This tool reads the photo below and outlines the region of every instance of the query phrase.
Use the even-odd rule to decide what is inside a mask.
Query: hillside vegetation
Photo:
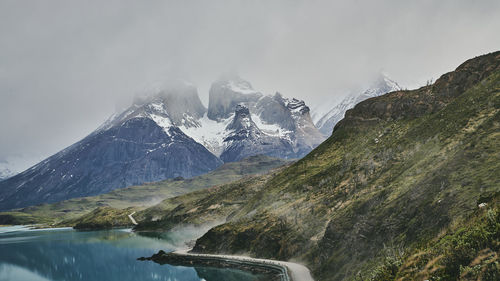
[[[309,266],[318,280],[385,280],[406,279],[453,280],[460,278],[467,280],[497,280],[498,272],[498,199],[500,188],[500,58],[500,51],[466,61],[455,70],[442,76],[434,84],[411,91],[398,91],[366,100],[347,112],[345,118],[337,124],[331,137],[301,160],[260,182],[240,182],[240,186],[226,186],[167,200],[155,215],[162,218],[157,222],[146,212],[138,229],[158,229],[185,222],[200,223],[207,215],[226,222],[211,229],[195,243],[194,252],[239,254],[243,253],[258,257],[300,261]],[[224,202],[240,202],[223,213],[215,206],[229,206]],[[479,211],[480,203],[488,203]]]

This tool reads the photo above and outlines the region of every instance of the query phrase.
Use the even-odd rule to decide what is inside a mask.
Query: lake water
[[[121,281],[159,280],[172,281],[176,280],[183,281],[249,281],[262,280],[263,276],[258,276],[242,271],[233,269],[203,268],[184,267],[165,265],[159,265],[150,261],[137,261],[137,257],[150,256],[162,249],[166,251],[171,250],[175,247],[176,238],[183,235],[178,233],[167,234],[163,239],[141,236],[126,230],[91,231],[83,232],[70,229],[36,230],[31,230],[24,227],[0,227],[0,281],[54,281],[58,280]]]

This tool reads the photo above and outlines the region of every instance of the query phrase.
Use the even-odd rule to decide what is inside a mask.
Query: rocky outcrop
[[[224,140],[224,150],[220,157],[225,162],[234,162],[253,155],[260,154],[282,158],[290,158],[290,156],[293,152],[293,148],[290,143],[276,136],[266,134],[256,126],[252,119],[248,107],[241,105],[237,105],[235,111],[233,121],[228,125],[226,129],[229,133],[228,135]]]

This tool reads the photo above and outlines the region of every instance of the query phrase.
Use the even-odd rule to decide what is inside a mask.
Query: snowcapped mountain
[[[180,176],[190,177],[202,174],[212,170],[223,164],[221,160],[179,129],[178,125],[191,126],[207,111],[200,102],[195,87],[186,86],[180,89],[176,88],[162,91],[153,96],[138,100],[127,110],[111,118],[87,137],[25,171],[0,183],[0,210],[12,209],[41,203],[54,202],[76,197],[90,196],[107,192],[113,189]]]
[[[226,127],[227,135],[223,141],[224,145],[223,151],[220,157],[224,162],[236,161],[256,154],[264,154],[283,158],[287,158],[289,152],[294,150],[290,142],[285,139],[279,137],[265,132],[259,128],[253,120],[249,110],[245,105],[237,105],[231,123]]]
[[[401,87],[395,82],[389,78],[385,75],[381,74],[376,80],[368,89],[361,93],[351,94],[344,99],[325,114],[315,123],[316,127],[319,128],[320,132],[327,136],[331,135],[334,127],[344,116],[345,112],[349,109],[353,108],[358,103],[369,98],[379,96],[389,92],[401,90]]]
[[[262,154],[284,158],[298,158],[305,155],[325,139],[314,125],[310,116],[309,109],[303,101],[283,97],[281,94],[267,95],[253,89],[250,83],[236,76],[222,78],[212,84],[209,94],[209,103],[207,114],[198,120],[197,125],[189,127],[185,126],[180,127],[182,131],[206,147],[225,162],[237,161],[251,155]]]
[[[192,177],[213,170],[224,162],[237,161],[253,155],[262,154],[284,158],[295,158],[302,157],[323,141],[324,137],[315,127],[309,114],[309,109],[303,101],[286,98],[278,93],[272,96],[255,91],[249,83],[238,77],[232,77],[215,81],[210,89],[208,110],[201,102],[195,86],[179,81],[158,88],[148,95],[137,99],[129,108],[111,117],[87,137],[19,174],[0,182],[0,211],[43,203],[54,202],[76,197],[90,196],[133,185],[176,177]]]

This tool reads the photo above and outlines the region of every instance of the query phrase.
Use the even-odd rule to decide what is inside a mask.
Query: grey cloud
[[[21,158],[39,159],[54,153],[88,134],[113,112],[116,105],[127,104],[133,95],[157,81],[172,77],[188,79],[198,86],[202,100],[206,102],[210,83],[224,72],[235,71],[248,80],[258,89],[270,93],[278,90],[285,95],[304,99],[311,104],[342,97],[349,90],[364,87],[377,72],[383,70],[403,86],[413,87],[452,69],[464,60],[499,48],[500,2],[496,0],[486,1],[396,1],[217,1],[30,1],[0,0],[0,159]]]

